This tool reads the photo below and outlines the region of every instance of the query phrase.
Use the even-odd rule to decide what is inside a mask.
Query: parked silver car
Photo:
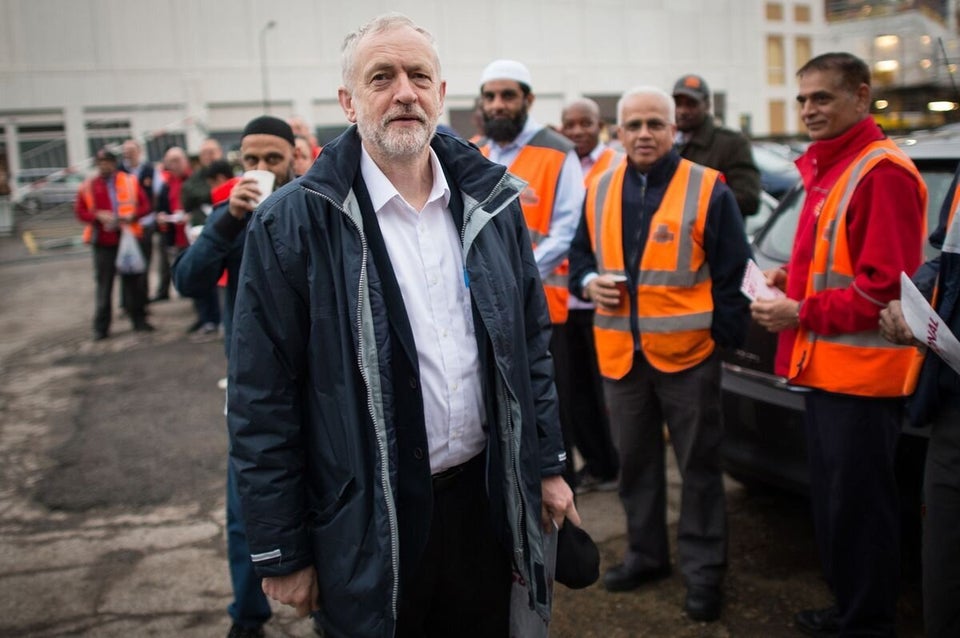
[[[19,213],[32,214],[61,204],[73,204],[80,186],[85,178],[83,174],[66,170],[51,171],[50,169],[24,169],[17,175],[17,190],[13,201]]]

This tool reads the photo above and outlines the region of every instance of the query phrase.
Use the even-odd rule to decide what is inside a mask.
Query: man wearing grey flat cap
[[[677,148],[682,157],[696,163],[716,169],[722,173],[727,184],[733,192],[743,217],[755,214],[759,206],[761,188],[759,171],[753,159],[749,140],[741,132],[715,125],[711,112],[711,99],[709,87],[703,78],[697,75],[687,74],[678,79],[673,88],[673,96],[676,108]]]
[[[533,252],[546,295],[552,327],[550,351],[554,359],[562,427],[567,449],[567,467],[564,477],[575,488],[570,446],[573,438],[569,404],[572,390],[565,381],[571,363],[564,332],[568,314],[568,250],[580,220],[585,192],[582,170],[573,143],[557,132],[535,121],[528,113],[535,100],[530,71],[523,63],[514,60],[498,59],[487,65],[481,74],[480,97],[485,137],[477,142],[483,154],[492,161],[507,167],[510,172],[528,183],[520,198],[527,227],[533,246]]]

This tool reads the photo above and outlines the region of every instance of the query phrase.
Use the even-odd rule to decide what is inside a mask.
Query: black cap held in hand
[[[563,525],[558,531],[555,581],[560,583],[571,589],[579,589],[587,587],[596,582],[599,576],[599,570],[600,558],[598,549],[593,540],[585,530],[565,519]]]

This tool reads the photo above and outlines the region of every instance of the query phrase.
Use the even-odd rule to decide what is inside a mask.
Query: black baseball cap
[[[702,102],[707,102],[710,98],[710,93],[708,85],[702,77],[692,74],[688,74],[681,77],[675,84],[673,90],[673,96],[684,95]]]

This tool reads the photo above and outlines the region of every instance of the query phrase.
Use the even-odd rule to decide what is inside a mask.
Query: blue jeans
[[[232,464],[228,460],[226,506],[228,556],[230,572],[234,596],[234,601],[228,606],[228,613],[236,624],[246,627],[257,627],[265,623],[271,616],[271,610],[268,601],[261,588],[261,579],[255,572],[247,542],[236,478]]]

